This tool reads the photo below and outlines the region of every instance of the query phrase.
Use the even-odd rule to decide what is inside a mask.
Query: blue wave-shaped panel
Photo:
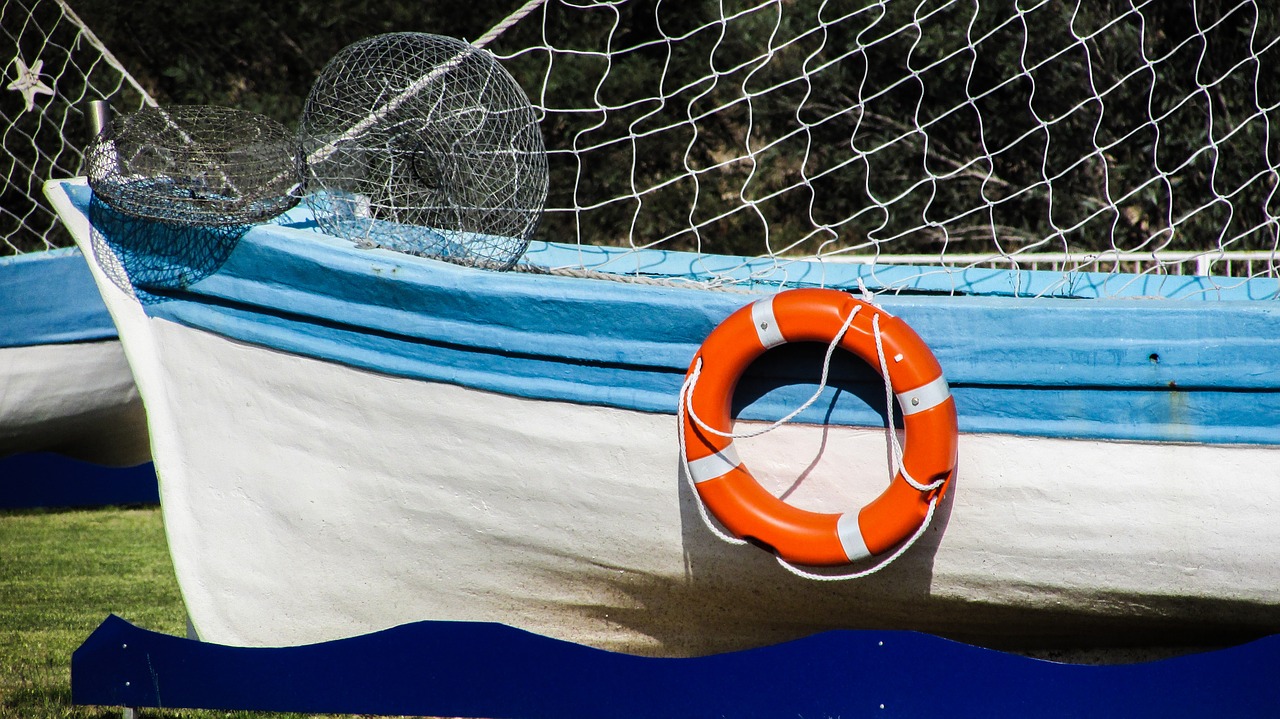
[[[109,467],[75,459],[52,452],[27,452],[0,458],[0,510],[7,509],[45,507],[92,507],[112,505],[156,504],[160,501],[155,469],[151,462],[131,467]]]
[[[1280,715],[1280,635],[1223,650],[1138,664],[1099,666],[1060,664],[978,648],[919,633],[890,631],[834,631],[775,646],[696,658],[660,659],[613,653],[553,639],[498,624],[437,621],[420,622],[354,638],[298,647],[242,648],[210,644],[147,631],[111,615],[72,658],[72,696],[75,703],[119,706],[542,719],[624,719],[836,717],[1172,717],[1272,717]]]

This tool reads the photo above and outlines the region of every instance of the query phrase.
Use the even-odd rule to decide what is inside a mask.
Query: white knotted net
[[[551,194],[542,236],[550,240],[773,257],[935,265],[952,270],[978,266],[1275,277],[1280,229],[1280,9],[1261,0],[1075,3],[1044,0],[1011,4],[974,1],[862,3],[750,0],[713,2],[548,0],[487,44],[527,89],[542,115],[551,171]]]
[[[48,179],[73,176],[82,173],[83,150],[92,138],[87,114],[92,100],[109,100],[117,113],[155,104],[146,91],[127,72],[63,0],[0,0],[0,63],[4,63],[4,78],[0,93],[0,181],[0,256],[72,244],[52,210],[43,200],[42,185]]]
[[[863,3],[726,0],[720,2],[544,0],[482,40],[526,89],[539,113],[549,155],[550,197],[540,239],[778,258],[930,265],[953,271],[979,266],[1257,277],[1276,276],[1280,228],[1280,9],[1259,0],[983,3],[979,1]],[[4,67],[2,253],[66,244],[38,193],[43,179],[80,172],[87,100],[108,97],[118,113],[151,101],[61,0],[4,0],[0,25],[14,52]]]

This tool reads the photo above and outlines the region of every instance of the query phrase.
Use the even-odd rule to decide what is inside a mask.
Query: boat
[[[611,249],[534,242],[524,260],[547,269],[584,254],[598,277],[489,271],[357,244],[318,232],[305,206],[247,231],[219,269],[189,286],[143,302],[108,278],[110,244],[92,241],[90,189],[81,181],[52,181],[45,189],[91,264],[146,404],[170,549],[193,627],[204,640],[243,646],[295,645],[356,635],[423,619],[494,621],[594,647],[652,655],[696,655],[767,644],[830,628],[910,628],[986,645],[1030,650],[1103,645],[1201,646],[1274,632],[1280,625],[1274,570],[1280,563],[1278,456],[1280,407],[1280,307],[1276,280],[1248,280],[1231,292],[1204,292],[1207,278],[1103,274],[1062,286],[1060,273],[974,269],[963,295],[934,295],[927,270],[813,262],[789,266],[787,287],[850,288],[897,273],[920,291],[875,297],[877,307],[911,325],[944,367],[958,417],[959,459],[953,486],[917,543],[885,569],[858,581],[821,581],[788,571],[764,548],[724,543],[707,527],[685,474],[676,419],[686,375],[705,338],[730,315],[779,289],[766,284],[747,292],[689,288],[679,281],[718,259],[722,269],[752,275],[750,260],[656,250],[627,256],[638,275],[606,277],[617,258]],[[743,462],[790,503],[823,512],[857,508],[881,491],[886,479],[884,386],[874,367],[833,361],[829,388],[792,423],[738,446]],[[781,346],[745,379],[734,400],[739,426],[760,426],[803,404],[823,366],[824,346],[813,343]],[[1054,280],[1058,289],[1039,299],[1006,296],[1008,287]]]
[[[83,255],[73,247],[0,258],[0,304],[8,318],[0,329],[0,365],[3,369],[3,396],[0,402],[0,457],[24,453],[49,452],[104,466],[131,467],[150,462],[144,410],[112,321],[92,280]]]
[[[5,68],[4,91],[9,98],[0,114],[3,154],[10,160],[0,185],[4,198],[4,222],[0,235],[0,421],[0,507],[67,506],[156,501],[155,479],[151,469],[145,414],[116,332],[82,255],[58,225],[57,216],[44,203],[40,188],[46,178],[77,172],[83,160],[81,150],[91,104],[113,101],[119,109],[144,106],[155,102],[65,2],[4,2],[0,3],[0,19],[14,51]]]
[[[236,185],[218,164],[167,174],[122,167],[134,158],[207,157],[179,146],[169,153],[97,143],[112,180],[52,179],[44,189],[86,258],[118,332],[146,409],[170,550],[193,630],[203,641],[243,647],[294,646],[341,639],[425,620],[494,622],[591,647],[649,656],[699,656],[781,642],[830,629],[905,629],[1036,655],[1167,653],[1232,644],[1280,631],[1280,481],[1280,285],[1275,270],[1274,159],[1258,145],[1273,109],[1253,74],[1215,100],[1242,108],[1227,136],[1208,128],[1181,164],[1178,107],[1200,107],[1202,45],[1237,71],[1271,59],[1224,23],[1145,37],[1164,54],[1133,50],[1128,27],[1147,28],[1138,7],[1101,19],[1095,34],[1054,6],[971,18],[953,7],[922,17],[871,6],[834,19],[828,9],[771,4],[712,20],[673,5],[643,25],[644,8],[581,8],[569,3],[530,3],[473,45],[431,41],[438,62],[385,87],[352,85],[375,99],[326,125],[308,98],[300,156],[309,174],[285,194],[307,200],[271,219],[189,222],[194,203],[232,199]],[[520,173],[550,167],[552,196],[537,239],[399,219],[393,211],[451,181],[509,181],[489,148],[463,147],[488,133],[395,130],[350,153],[338,147],[428,95],[424,110],[461,122],[488,116],[469,103],[492,82],[433,82],[486,52],[538,86],[534,113],[550,140],[519,144]],[[1162,251],[1191,236],[1202,259],[1257,246],[1269,265],[1241,273],[1182,275]],[[1116,87],[1079,82],[1077,50],[1137,62]],[[445,207],[464,223],[520,195],[462,184],[471,204]],[[1031,39],[1066,38],[1024,73],[998,58],[1025,57]],[[1022,267],[1032,252],[1059,243],[1072,264],[1043,270]],[[361,187],[315,180],[367,165],[390,174]],[[979,240],[992,263],[954,259],[947,247]],[[1034,87],[1054,71],[1060,112],[1048,113]],[[893,262],[894,247],[938,247],[927,263]],[[1182,104],[1156,118],[1148,76]],[[466,258],[471,245],[521,248],[517,256]],[[1150,260],[1137,270],[1103,264],[1121,250]],[[413,39],[397,34],[377,62],[396,58]],[[1097,176],[1107,178],[1100,195],[1074,192]],[[279,194],[243,207],[285,209]],[[341,77],[315,86],[344,99]],[[977,112],[983,130],[975,144],[965,134]],[[1091,110],[1107,106],[1107,139]],[[1213,182],[1201,183],[1200,163],[1213,160]],[[618,187],[595,187],[615,170]]]
[[[151,460],[145,413],[115,328],[92,279],[84,256],[73,246],[0,258],[0,305],[8,318],[0,329],[0,509],[155,504],[159,498]]]

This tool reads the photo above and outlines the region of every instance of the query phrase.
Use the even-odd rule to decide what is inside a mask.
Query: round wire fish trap
[[[308,202],[324,231],[360,243],[482,267],[507,270],[521,257],[540,221],[548,190],[547,160],[536,113],[512,76],[487,52],[458,39],[422,33],[393,33],[370,38],[349,46],[331,60],[316,81],[305,104],[299,130],[307,171]]]
[[[93,197],[90,206],[94,254],[100,266],[119,288],[145,302],[162,301],[168,292],[183,289],[218,271],[251,226],[285,212],[299,201],[302,172],[295,137],[275,120],[249,112],[210,106],[179,106],[166,108],[148,107],[118,118],[92,141],[85,158]]]
[[[96,197],[124,216],[181,225],[225,226],[255,224],[282,213],[297,204],[302,170],[295,139],[281,124],[256,113],[214,106],[177,106],[164,108],[148,107],[115,119],[109,129],[96,137],[86,154],[89,182]]]

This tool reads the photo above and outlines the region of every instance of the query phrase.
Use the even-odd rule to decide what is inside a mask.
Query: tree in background
[[[588,208],[593,241],[670,238],[666,247],[758,255],[759,214],[732,210],[747,201],[767,210],[771,250],[801,253],[836,246],[868,249],[888,240],[887,252],[1071,250],[1275,249],[1280,200],[1274,133],[1280,133],[1280,5],[1203,0],[1150,3],[1137,10],[1127,1],[970,4],[779,2],[749,13],[758,1],[566,4],[553,1],[491,45],[532,97],[561,108],[593,108],[598,98],[609,112],[548,113],[542,127],[549,148],[591,150],[551,156],[551,207]],[[424,31],[474,40],[522,3],[499,6],[474,0],[414,3],[385,0],[302,0],[292,3],[76,0],[76,11],[162,104],[219,104],[254,110],[294,127],[312,81],[335,52],[358,39],[389,31]],[[544,35],[559,47],[640,49],[605,59],[595,55],[557,57],[551,74],[546,53],[518,51],[541,43]],[[569,213],[551,213],[540,235],[572,242],[580,231]],[[751,161],[723,163],[749,145]]]
[[[395,31],[420,31],[473,39],[504,17],[504,10],[491,4],[456,0],[409,2],[382,0],[300,0],[288,3],[266,3],[255,0],[175,3],[167,0],[75,0],[77,12],[161,104],[209,104],[234,106],[267,115],[291,128],[295,127],[310,86],[326,63],[345,46],[368,36]]]

